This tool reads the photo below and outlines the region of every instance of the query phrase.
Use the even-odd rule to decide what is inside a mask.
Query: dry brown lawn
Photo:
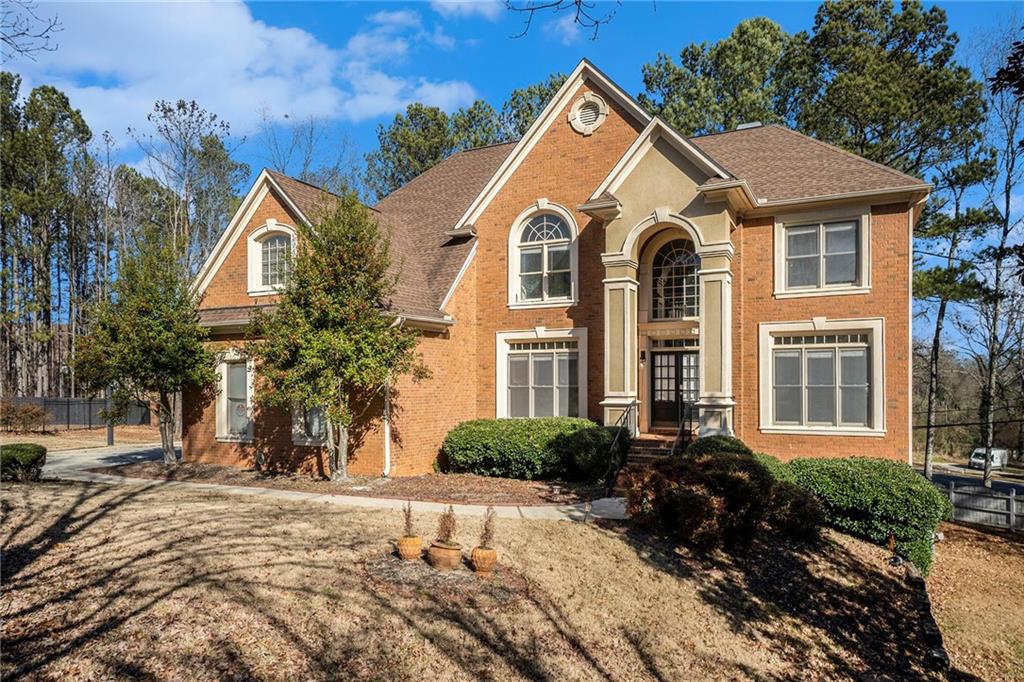
[[[0,443],[34,443],[43,445],[51,452],[75,449],[106,446],[106,427],[91,429],[80,429],[53,431],[42,433],[26,433],[4,432],[0,433]],[[131,444],[160,443],[159,429],[155,426],[122,426],[114,426],[115,445]]]
[[[945,637],[945,644],[954,663],[977,674],[987,680],[1024,680],[1024,534],[946,523],[941,527],[946,539],[938,545],[936,563],[928,580],[935,616]]]
[[[8,679],[292,680],[321,679],[423,680],[530,679],[562,680],[847,679],[872,671],[921,680],[927,648],[919,635],[917,599],[879,549],[831,532],[818,548],[767,541],[735,555],[674,553],[622,530],[560,521],[498,520],[497,544],[503,564],[525,579],[525,594],[510,603],[483,606],[439,592],[386,589],[367,575],[366,564],[379,564],[401,526],[401,513],[136,486],[110,486],[65,481],[6,486],[2,498],[2,673]],[[460,518],[459,541],[471,547],[480,522]],[[422,533],[429,536],[435,517],[417,518]]]
[[[160,461],[131,463],[93,469],[97,473],[156,480],[201,482],[250,487],[309,492],[330,495],[349,495],[458,504],[489,505],[500,506],[572,504],[606,496],[603,486],[557,481],[532,481],[464,474],[432,474],[410,477],[354,477],[341,481],[331,481],[305,474],[264,472],[227,466],[192,462],[183,462],[168,468]]]

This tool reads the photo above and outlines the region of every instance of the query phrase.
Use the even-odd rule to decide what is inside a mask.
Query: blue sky
[[[256,134],[262,111],[272,118],[317,116],[332,122],[332,130],[349,136],[358,154],[374,148],[376,124],[389,119],[410,101],[421,100],[451,111],[480,97],[498,107],[512,89],[538,81],[553,71],[569,71],[581,57],[589,57],[632,94],[642,90],[640,65],[652,61],[659,51],[674,55],[689,42],[719,40],[742,19],[764,14],[792,32],[812,27],[816,3],[690,3],[644,0],[599,6],[598,11],[615,10],[614,21],[602,27],[597,40],[571,23],[571,15],[539,15],[526,37],[514,38],[522,29],[523,17],[508,13],[500,0],[460,3],[425,2],[91,3],[43,3],[41,12],[57,11],[63,24],[57,52],[40,54],[37,61],[13,60],[4,66],[24,76],[26,88],[46,82],[64,89],[83,112],[97,135],[107,128],[124,147],[122,157],[130,161],[138,158],[125,133],[127,126],[146,127],[145,117],[156,99],[194,99],[232,124],[234,133],[250,138],[236,153],[256,170],[266,161]],[[940,3],[948,13],[950,24],[966,44],[983,30],[1005,24],[1019,5],[1012,3]]]

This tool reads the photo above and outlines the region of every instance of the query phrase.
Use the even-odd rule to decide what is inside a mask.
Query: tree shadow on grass
[[[921,592],[905,583],[902,575],[879,560],[879,556],[862,557],[845,544],[853,540],[829,533],[816,543],[795,542],[767,534],[747,546],[706,553],[683,549],[630,528],[619,535],[644,561],[661,572],[694,584],[701,599],[726,618],[732,631],[762,642],[811,676],[820,675],[829,678],[859,678],[873,673],[901,679],[946,679],[965,680],[978,679],[965,671],[936,669],[929,657],[938,641],[925,628],[929,620]]]

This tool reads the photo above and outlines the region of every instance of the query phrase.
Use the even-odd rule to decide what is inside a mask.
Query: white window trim
[[[265,285],[262,282],[262,242],[273,236],[282,235],[289,237],[293,258],[296,251],[296,232],[294,228],[270,218],[265,224],[253,230],[247,238],[247,292],[249,296],[256,297],[277,294],[281,292],[281,286]]]
[[[886,433],[885,420],[886,391],[885,386],[885,343],[883,318],[869,318],[830,320],[823,317],[817,317],[809,321],[766,323],[759,324],[759,429],[762,433],[804,435],[883,437]],[[865,333],[869,334],[870,380],[870,406],[872,422],[868,427],[813,425],[774,425],[772,390],[774,384],[772,354],[774,347],[773,337],[791,333]]]
[[[292,411],[292,441],[294,445],[301,446],[313,446],[315,447],[324,446],[326,442],[326,438],[314,438],[306,435],[303,417],[303,410],[295,407]]]
[[[810,212],[781,214],[775,217],[773,238],[774,246],[774,295],[777,299],[845,295],[866,294],[871,291],[871,219],[870,205]],[[817,287],[802,287],[788,290],[786,283],[786,227],[837,222],[852,221],[857,222],[858,234],[858,281],[851,284],[836,284]]]
[[[562,308],[574,306],[578,303],[579,289],[578,237],[579,233],[577,224],[571,212],[561,205],[549,201],[545,198],[541,198],[521,212],[513,222],[508,237],[508,278],[507,289],[509,309]],[[566,298],[525,301],[518,301],[520,265],[519,249],[521,236],[525,224],[528,220],[541,213],[555,214],[564,220],[570,229],[571,296]]]
[[[496,332],[496,380],[495,385],[496,407],[495,418],[508,418],[508,357],[510,353],[510,342],[528,342],[542,340],[576,340],[578,356],[578,417],[587,418],[588,377],[587,352],[587,327],[565,329],[548,329],[543,326],[528,330]]]
[[[588,136],[592,134],[601,126],[608,116],[608,107],[604,99],[595,93],[591,92],[586,92],[574,102],[568,115],[568,121],[574,130],[584,136]],[[594,122],[588,125],[583,123],[579,116],[583,105],[591,102],[596,103],[598,107],[598,116]]]
[[[252,442],[254,438],[253,404],[254,392],[254,373],[253,360],[244,356],[238,349],[230,349],[218,355],[217,360],[217,370],[219,374],[218,391],[216,403],[216,440],[223,442],[234,442],[245,443]],[[246,364],[248,426],[246,435],[236,435],[228,433],[227,396],[227,363],[244,359]]]

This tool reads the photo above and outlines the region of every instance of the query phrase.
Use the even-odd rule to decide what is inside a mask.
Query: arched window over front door
[[[699,317],[699,284],[697,275],[700,265],[700,258],[695,253],[693,243],[685,239],[675,239],[664,244],[655,254],[652,264],[652,319],[671,319],[694,318]]]

